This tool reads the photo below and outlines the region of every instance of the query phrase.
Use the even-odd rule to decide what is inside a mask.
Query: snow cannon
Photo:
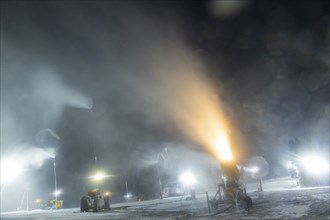
[[[223,177],[222,178],[222,184],[220,184],[223,188],[224,195],[224,199],[231,200],[235,200],[236,193],[239,188],[239,186],[238,182],[241,175],[236,165],[236,164],[231,161],[222,161],[224,162],[220,162],[220,166],[222,173]]]
[[[222,184],[218,184],[223,187],[224,196],[224,200],[230,201],[234,203],[238,208],[243,208],[243,209],[248,211],[249,213],[249,210],[252,205],[252,199],[248,196],[247,195],[245,187],[240,185],[239,180],[244,171],[244,168],[242,167],[239,169],[236,163],[231,160],[229,161],[224,161],[220,162],[220,167],[222,171],[223,176],[222,180]]]
[[[218,184],[218,190],[214,197],[209,200],[207,194],[208,205],[209,209],[213,209],[214,210],[218,209],[221,204],[229,204],[227,203],[234,204],[239,209],[247,211],[249,214],[252,204],[252,200],[248,195],[247,197],[246,189],[239,184],[239,179],[243,172],[243,168],[239,169],[236,163],[231,160],[228,160],[220,162],[220,166],[222,173],[221,183]],[[222,193],[220,193],[223,192],[223,196]]]
[[[80,203],[80,211],[83,212],[87,212],[91,210],[94,212],[97,212],[105,210],[110,209],[110,205],[109,198],[110,197],[109,193],[105,193],[105,194],[103,197],[99,189],[95,188],[97,189],[92,189],[88,191],[87,195],[82,197]]]

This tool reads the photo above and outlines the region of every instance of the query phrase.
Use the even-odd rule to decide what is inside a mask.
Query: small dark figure
[[[107,211],[108,210],[110,209],[110,195],[109,194],[105,194],[104,199],[104,207]]]
[[[190,192],[191,196],[191,199],[196,199],[196,194],[195,189],[191,189]]]
[[[295,139],[290,140],[288,144],[289,145],[290,161],[290,165],[289,172],[292,178],[297,180],[297,185],[298,187],[302,185],[305,181],[305,176],[302,168],[298,158],[299,153],[300,149],[300,142],[298,138],[293,138]]]

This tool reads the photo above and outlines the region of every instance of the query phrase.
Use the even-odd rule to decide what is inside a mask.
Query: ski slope
[[[190,200],[185,197],[177,197],[137,202],[130,202],[115,204],[111,205],[112,210],[105,212],[96,213],[90,212],[84,213],[80,213],[79,208],[56,210],[39,210],[1,213],[1,219],[36,219],[40,220],[47,219],[145,219],[226,219],[321,219],[330,219],[330,200],[329,196],[330,192],[330,187],[297,188],[292,180],[287,178],[269,180],[264,182],[264,192],[261,193],[256,191],[256,183],[247,184],[248,194],[253,198],[253,206],[250,212],[239,210],[235,206],[228,204],[223,204],[216,210],[209,212],[206,200],[205,192],[198,192],[196,200]],[[211,198],[216,192],[208,192]]]

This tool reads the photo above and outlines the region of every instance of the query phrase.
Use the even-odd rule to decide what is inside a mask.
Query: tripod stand
[[[26,189],[23,194],[20,204],[20,207],[19,205],[18,210],[23,210],[24,200],[26,200],[26,211],[30,210],[29,209],[28,191],[30,190]]]

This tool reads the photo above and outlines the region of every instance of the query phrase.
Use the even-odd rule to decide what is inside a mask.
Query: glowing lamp
[[[99,181],[100,181],[106,177],[106,175],[102,174],[104,173],[99,172],[97,173],[93,176],[93,178],[94,180]]]
[[[187,171],[187,172],[182,173],[179,179],[182,184],[186,186],[188,186],[193,185],[196,181],[195,177],[191,172]]]
[[[9,158],[1,162],[1,174],[0,172],[1,178],[1,182],[3,182],[6,184],[7,184],[13,181],[16,177],[20,175],[23,170],[19,164],[20,161],[13,158]]]
[[[329,171],[329,164],[327,163],[321,158],[317,156],[313,155],[309,156],[307,156],[302,158],[301,161],[303,166],[306,170],[307,172],[318,175],[321,175]]]
[[[259,167],[255,166],[254,166],[249,170],[253,173],[258,173],[260,171]]]
[[[60,192],[62,191],[58,190],[54,192],[53,195],[56,196],[60,195],[62,193]]]

